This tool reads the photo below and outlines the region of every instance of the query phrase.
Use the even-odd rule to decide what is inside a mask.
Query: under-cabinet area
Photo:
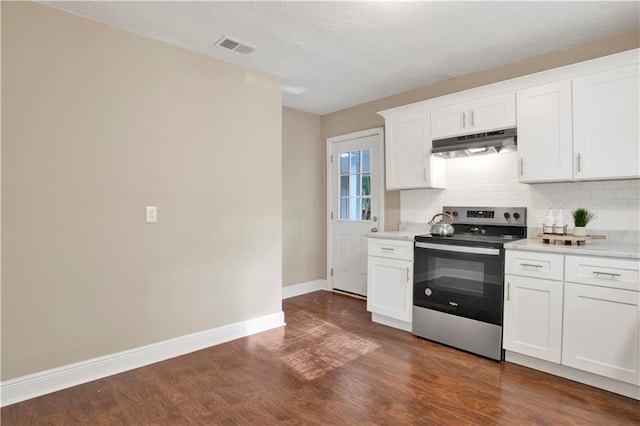
[[[633,259],[608,258],[511,250],[506,251],[505,274],[504,327],[504,345],[507,360],[640,399],[640,261]]]

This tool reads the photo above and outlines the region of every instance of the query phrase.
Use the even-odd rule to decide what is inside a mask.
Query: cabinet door
[[[429,128],[428,111],[405,114],[390,118],[385,121],[386,133],[385,149],[386,181],[386,188],[389,190],[427,188],[435,187],[444,189],[445,183],[445,159],[431,157],[431,142]]]
[[[388,190],[426,187],[428,178],[425,161],[430,154],[430,150],[425,145],[425,141],[428,140],[427,112],[417,112],[385,120],[386,134],[385,152],[386,156],[386,186]]]
[[[639,80],[640,72],[637,64],[584,76],[573,80],[573,100],[574,150],[576,158],[576,179],[616,178],[640,177],[639,120],[640,113],[639,106]]]
[[[568,366],[636,385],[640,385],[640,292],[571,283],[565,283],[565,303],[562,364]]]
[[[508,93],[476,99],[469,102],[469,119],[470,129],[474,132],[482,132],[507,128],[516,127],[516,112],[515,95],[513,91]]]
[[[468,103],[464,102],[439,108],[436,108],[430,111],[431,138],[435,139],[465,134],[474,132],[470,129],[470,123],[468,113]]]
[[[519,159],[519,181],[528,183],[535,182],[566,181],[572,180],[573,174],[571,82],[568,80],[521,90],[517,92],[517,111],[518,133],[517,147]]]
[[[411,322],[412,316],[412,302],[413,262],[374,256],[368,256],[368,270],[367,307],[368,311],[407,322]]]
[[[563,293],[563,282],[557,281],[545,280],[518,276],[506,275],[506,285],[504,311],[504,348],[516,352],[552,362],[561,363]]]

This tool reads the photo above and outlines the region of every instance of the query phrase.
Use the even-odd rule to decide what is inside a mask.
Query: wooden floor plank
[[[471,424],[476,425],[572,424],[585,425],[640,425],[640,402],[635,400],[509,363],[500,363],[418,338],[409,333],[372,323],[364,301],[321,291],[288,299],[283,302],[287,326],[54,393],[3,408],[0,412],[2,425],[241,425],[247,424],[320,425],[332,424],[357,425]]]

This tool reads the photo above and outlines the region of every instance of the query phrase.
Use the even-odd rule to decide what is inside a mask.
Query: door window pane
[[[349,153],[341,153],[340,156],[340,174],[343,175],[347,175],[349,172]]]
[[[349,184],[349,193],[348,195],[353,197],[356,196],[360,195],[359,192],[359,176],[357,175],[350,175],[349,178],[350,183]]]
[[[370,150],[363,150],[362,153],[362,172],[364,173],[368,173],[371,171],[370,166]]]
[[[361,219],[364,220],[370,220],[371,218],[371,199],[369,198],[362,198],[362,214]]]
[[[347,175],[345,176],[341,176],[340,179],[340,195],[341,197],[345,197],[349,195],[349,176]]]
[[[363,173],[362,178],[361,189],[362,187],[361,195],[365,196],[369,196],[371,195],[370,188],[370,174],[364,174]]]
[[[351,174],[355,174],[360,173],[360,151],[353,151],[351,154],[351,169],[350,167],[349,171]]]

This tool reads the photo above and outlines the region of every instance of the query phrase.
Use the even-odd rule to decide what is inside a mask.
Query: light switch
[[[146,217],[145,222],[148,223],[157,223],[157,206],[146,206]]]

